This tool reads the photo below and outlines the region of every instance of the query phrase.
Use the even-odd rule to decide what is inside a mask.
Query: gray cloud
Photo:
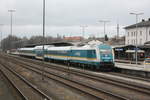
[[[135,16],[131,15],[128,14],[131,12],[144,12],[144,15],[140,16],[139,20],[143,19],[141,18],[146,18],[146,19],[150,17],[149,8],[150,1],[148,0],[46,0],[46,23],[47,27],[46,32],[48,33],[52,33],[48,35],[54,35],[58,33],[67,35],[68,34],[76,35],[76,32],[79,36],[81,32],[81,30],[80,25],[84,25],[84,24],[88,25],[87,31],[88,35],[91,34],[98,34],[103,33],[103,28],[102,23],[98,23],[98,20],[109,20],[112,22],[107,23],[107,30],[108,34],[113,32],[115,36],[116,28],[116,24],[118,19],[121,26],[121,28],[127,25],[132,24],[135,22]],[[0,3],[0,23],[2,23],[6,25],[3,29],[5,36],[9,34],[9,27],[10,17],[8,11],[8,9],[16,9],[16,11],[14,14],[14,34],[21,36],[23,36],[18,34],[21,33],[29,33],[31,34],[26,36],[30,36],[34,33],[39,34],[42,32],[41,23],[42,25],[42,1],[44,0],[1,0]],[[121,32],[124,33],[124,29],[121,29]],[[103,36],[101,35],[96,35],[99,36]]]

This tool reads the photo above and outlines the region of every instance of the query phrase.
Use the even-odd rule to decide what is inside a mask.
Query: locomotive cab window
[[[112,50],[100,50],[100,53],[107,54],[113,53],[112,52]]]

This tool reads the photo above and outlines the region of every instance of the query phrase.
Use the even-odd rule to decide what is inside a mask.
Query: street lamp
[[[136,16],[136,48],[135,53],[136,63],[136,65],[138,60],[137,55],[137,34],[138,34],[137,30],[138,24],[137,25],[138,21],[138,15],[141,15],[145,13],[129,13]]]
[[[43,53],[43,63],[44,61],[44,44],[45,32],[45,0],[43,0],[43,49],[42,47],[43,51],[42,49]],[[44,67],[43,65],[42,76],[42,80],[44,80]]]
[[[119,30],[120,26],[119,28],[119,22],[117,20],[117,39],[119,39]]]
[[[84,39],[85,29],[87,27],[89,26],[86,25],[82,25],[80,26],[82,29],[82,36]]]
[[[107,22],[111,22],[107,20],[99,20],[100,23],[101,21],[104,25],[104,38],[106,34],[105,31],[106,33],[105,29],[107,29],[105,27]]]
[[[10,13],[10,34],[12,37],[12,32],[13,30],[12,28],[13,24],[12,26],[13,21],[12,23],[13,16],[13,12],[15,12],[15,10],[11,10],[13,9],[7,11]]]

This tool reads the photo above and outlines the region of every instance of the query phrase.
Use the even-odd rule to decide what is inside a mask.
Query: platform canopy
[[[135,53],[136,50],[126,50],[126,53]],[[142,50],[137,50],[138,53],[144,53],[146,51]]]
[[[51,42],[53,43],[48,43],[43,45],[48,45],[61,46],[73,46],[73,44],[68,42]],[[40,46],[44,44],[30,44],[25,46],[26,47],[31,47]]]

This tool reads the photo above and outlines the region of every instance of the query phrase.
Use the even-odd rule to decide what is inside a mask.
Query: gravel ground
[[[81,94],[79,95],[74,94],[74,90],[73,92],[69,90],[69,91],[67,90],[65,86],[60,86],[60,84],[58,84],[58,83],[51,80],[52,81],[47,81],[44,83],[41,81],[41,76],[37,75],[39,76],[33,75],[33,73],[31,73],[33,76],[40,77],[40,79],[38,78],[36,78],[32,77],[31,80],[34,80],[35,84],[39,84],[38,85],[46,90],[49,90],[50,95],[51,94],[59,100],[61,99],[62,100],[88,100],[90,99],[85,97],[87,96],[80,95],[83,93],[79,93]],[[97,88],[101,88],[106,90],[108,91],[112,91],[117,94],[123,95],[130,98],[131,99],[141,100],[141,99],[145,100],[149,100],[149,98],[150,96],[146,95],[142,95],[141,97],[140,93],[126,89],[127,88],[120,88],[113,85],[108,85],[102,82],[95,82],[95,81],[80,77],[76,76],[71,74],[71,75],[70,79],[71,78],[75,80],[81,81],[82,83],[86,83],[85,82],[89,84],[89,85],[93,85],[94,84]],[[52,69],[45,68],[45,70],[50,71],[52,71],[56,73],[60,74],[60,72]],[[27,71],[22,71],[22,74],[24,73],[24,76],[29,76],[29,73],[26,73],[29,71],[25,72]],[[63,76],[66,76],[67,78],[67,74],[63,72],[61,72],[62,77]],[[50,89],[52,88],[56,88],[54,90]],[[20,68],[19,73],[21,69],[22,70],[22,68]],[[42,83],[42,87],[41,85]],[[58,94],[58,98],[57,96]],[[67,94],[69,95],[66,95]],[[85,98],[82,98],[83,97]]]
[[[18,97],[16,92],[10,84],[9,82],[8,84],[8,82],[4,77],[0,71],[0,100],[22,100],[20,99],[22,98]]]
[[[85,83],[85,82],[90,85],[93,85],[94,84],[97,88],[101,88],[106,90],[107,91],[113,92],[112,91],[117,94],[123,95],[130,98],[130,99],[134,99],[133,98],[137,100],[141,100],[141,99],[145,100],[149,100],[150,96],[145,94],[141,95],[140,94],[139,92],[136,92],[126,88],[121,88],[114,85],[107,85],[106,83],[93,81],[86,78],[79,77],[71,74],[71,77],[69,77],[75,80],[78,80],[79,82],[79,80],[83,82],[81,83]],[[60,72],[53,69],[51,69],[45,68],[45,70],[54,72],[61,75],[62,76],[68,77],[66,76],[68,75],[64,72],[61,72],[60,74]]]
[[[16,69],[15,70],[32,82],[32,83],[37,85],[39,89],[40,88],[41,89],[55,100],[96,100],[96,99],[82,92],[80,92],[67,86],[62,84],[50,79],[45,78],[45,81],[42,81],[41,79],[41,75],[39,75],[35,73],[24,68],[18,67],[11,67]],[[14,64],[9,63],[12,65]]]
[[[130,99],[141,100],[149,100],[150,96],[146,94],[141,95],[141,93],[130,90],[126,88],[121,88],[114,85],[109,85],[111,84],[107,85],[107,84],[103,82],[99,82],[88,79],[90,78],[85,78],[74,75],[71,74],[70,77],[71,78],[74,80],[77,80],[83,82],[81,83],[85,83],[91,85],[95,85],[95,87],[103,89],[107,91],[109,91],[120,95],[124,95],[125,97],[129,97]],[[60,72],[53,69],[45,68],[45,70],[54,72],[61,75],[62,76],[68,77],[66,76],[68,76],[67,73],[63,72],[60,73]]]

